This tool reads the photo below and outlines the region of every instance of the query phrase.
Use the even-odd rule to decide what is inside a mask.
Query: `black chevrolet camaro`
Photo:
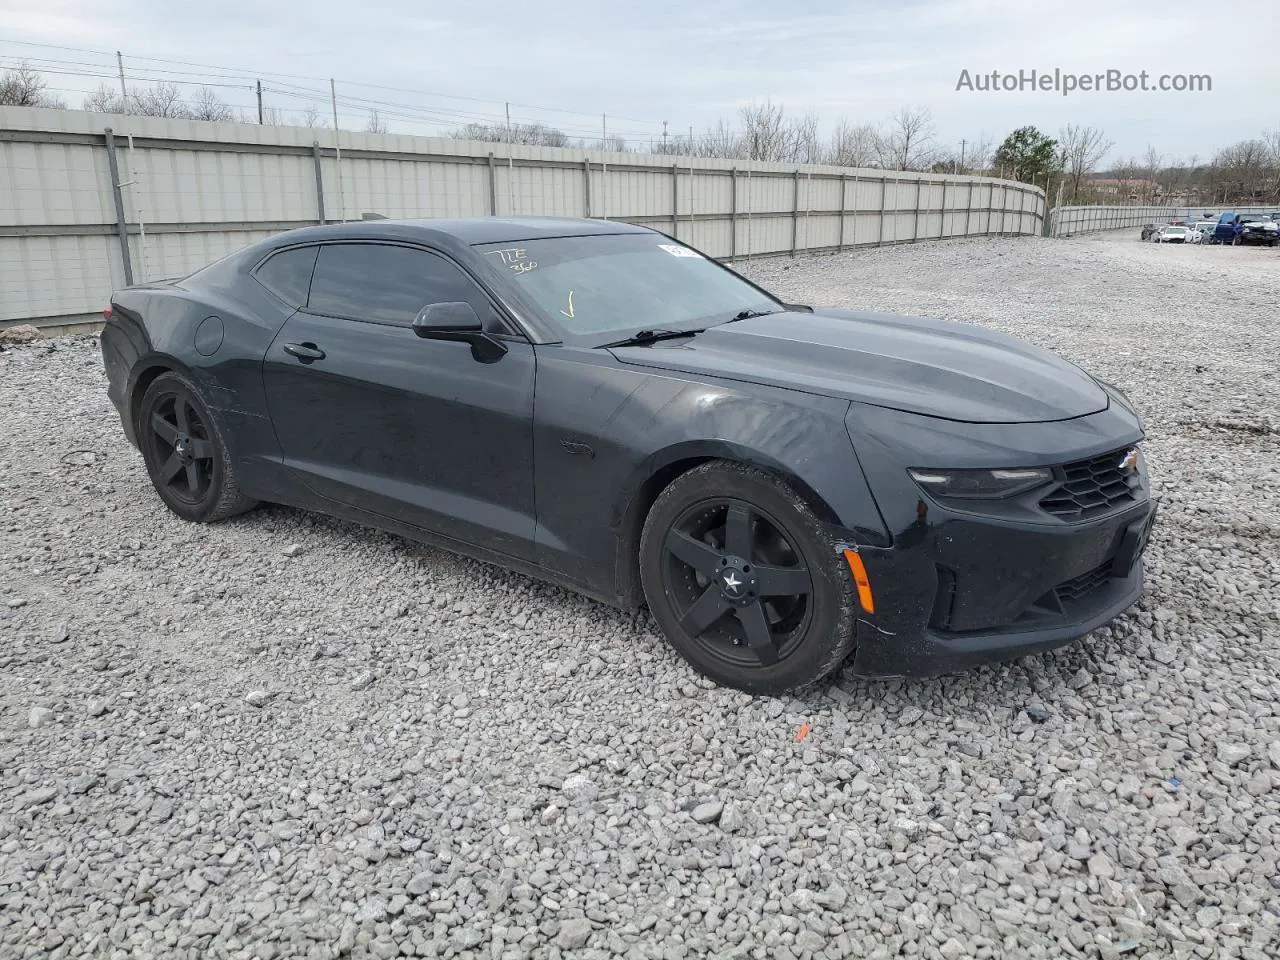
[[[266,501],[319,511],[506,566],[623,607],[646,605],[671,644],[703,675],[752,692],[775,692],[817,681],[851,657],[854,673],[921,676],[1056,647],[1110,621],[1140,598],[1143,552],[1153,521],[1139,416],[1120,391],[1044,350],[978,327],[930,319],[789,305],[682,243],[648,229],[605,220],[489,219],[349,222],[282,233],[175,282],[124,289],[112,298],[101,342],[111,398],[164,503],[187,521],[216,521]]]

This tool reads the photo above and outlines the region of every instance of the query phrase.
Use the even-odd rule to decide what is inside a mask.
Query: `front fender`
[[[632,562],[635,535],[654,497],[680,472],[710,458],[723,458],[756,465],[784,476],[827,522],[853,532],[862,543],[888,543],[887,533],[845,428],[848,401],[769,386],[700,377],[617,363],[607,352],[560,346],[539,346],[535,407],[535,470],[539,560],[602,592],[627,596],[626,564]]]

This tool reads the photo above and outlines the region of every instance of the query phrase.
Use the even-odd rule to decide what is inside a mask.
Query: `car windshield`
[[[783,309],[782,305],[732,272],[691,249],[657,234],[630,233],[553,238],[479,245],[475,248],[541,309],[544,318],[562,330],[567,340],[597,346],[623,339],[642,330],[680,331],[695,330],[730,320],[743,311],[773,312]]]

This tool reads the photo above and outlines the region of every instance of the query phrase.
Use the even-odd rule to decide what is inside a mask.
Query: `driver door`
[[[474,280],[446,257],[417,247],[371,242],[321,245],[306,305],[288,319],[267,351],[263,371],[268,408],[285,462],[313,492],[325,498],[510,556],[532,560],[535,519],[532,476],[532,426],[535,355],[529,342],[506,331],[500,314]],[[477,362],[467,343],[420,339],[409,325],[427,303],[467,301],[509,349],[496,363]]]

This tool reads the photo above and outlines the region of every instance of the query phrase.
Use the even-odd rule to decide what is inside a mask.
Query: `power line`
[[[324,91],[283,80],[274,80],[271,86],[261,86],[263,92],[308,103],[313,106],[329,105],[331,98],[343,107],[342,119],[359,119],[365,115],[347,112],[377,110],[380,116],[416,124],[458,128],[476,124],[491,127],[503,124],[507,115],[418,104],[356,95],[348,92],[336,97]],[[176,86],[205,87],[256,92],[261,83],[258,78],[231,72],[226,68],[210,67],[223,72],[211,76],[193,71],[151,67],[143,73],[131,72],[126,79],[132,82],[168,83]],[[21,57],[0,53],[0,66],[7,62],[16,66],[36,64],[31,68],[51,75],[111,80],[121,76],[118,65],[80,59],[49,57]],[[610,138],[597,132],[592,114],[592,124],[555,124],[552,129],[580,141],[606,143]],[[643,142],[655,139],[656,135],[652,130],[619,129],[615,127],[613,135]],[[108,57],[108,53],[41,43],[40,47],[82,52]],[[542,122],[531,117],[516,117],[517,123],[538,125]],[[349,84],[360,89],[401,89],[367,84]],[[131,59],[197,65],[184,62],[136,57]],[[455,98],[482,104],[492,103],[479,98]],[[254,107],[236,103],[227,105],[249,110]],[[587,116],[576,111],[557,110],[562,113]],[[242,83],[224,82],[232,79],[244,79]],[[78,91],[57,88],[70,94]],[[273,109],[284,112],[282,107],[272,105]],[[307,111],[293,111],[305,116]]]
[[[171,83],[177,85],[232,89],[252,89],[252,84],[231,84],[212,81],[194,81],[174,80],[169,78],[145,76],[130,74],[128,79],[138,81],[162,83]],[[113,79],[118,75],[114,72],[94,72],[83,70],[66,70],[49,67],[40,67],[36,72],[65,76],[74,76]],[[5,69],[14,69],[11,65]],[[0,60],[7,59],[0,56]],[[11,60],[15,58],[6,58]]]
[[[258,77],[269,77],[327,83],[330,78],[239,68],[176,59],[131,55],[126,56],[128,60],[177,65],[217,71],[237,78],[254,79]],[[352,80],[338,79],[337,83],[344,87],[356,87],[479,103],[495,104],[501,101],[478,97],[367,83]],[[4,39],[0,43],[92,54],[107,57],[114,57],[114,52],[71,46]],[[591,117],[593,121],[600,115],[600,111],[579,111],[570,109],[511,102],[512,106],[527,110]],[[657,125],[660,121],[622,116],[610,113],[609,116],[628,122]],[[172,72],[181,74],[185,71],[171,71],[157,69],[152,72]]]

